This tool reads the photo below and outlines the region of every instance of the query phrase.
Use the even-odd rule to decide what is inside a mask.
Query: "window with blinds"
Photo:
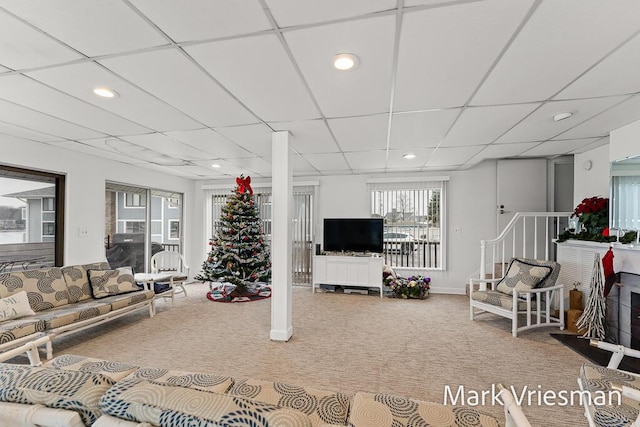
[[[444,269],[444,250],[445,242],[443,238],[445,211],[445,193],[447,177],[439,177],[435,180],[410,182],[369,182],[371,202],[371,213],[373,217],[380,217],[384,219],[383,249],[386,263],[393,267],[403,267],[419,269]]]
[[[640,176],[628,175],[630,176],[621,175],[623,176],[612,176],[612,197],[610,201],[611,207],[611,227],[616,229],[629,230],[640,230]]]
[[[293,245],[292,256],[293,282],[297,284],[311,284],[311,278],[313,233],[313,202],[314,186],[294,186],[293,191]],[[272,199],[270,187],[254,187],[254,200],[259,212],[263,227],[263,232],[267,241],[271,241]],[[222,207],[226,204],[227,198],[231,190],[216,189],[210,192],[211,200],[211,214],[212,234],[214,238],[219,227]]]

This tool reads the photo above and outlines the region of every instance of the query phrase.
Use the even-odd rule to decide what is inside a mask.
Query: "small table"
[[[23,269],[26,270],[32,264],[45,259],[45,256],[21,255],[7,255],[5,256],[0,256],[0,273],[8,269],[9,273],[15,264],[21,264]]]
[[[174,274],[163,272],[165,273],[136,273],[134,276],[134,280],[138,283],[143,284],[147,290],[154,290],[155,283],[166,282],[170,282]],[[172,286],[169,289],[163,292],[159,293],[155,295],[154,299],[161,298],[167,298],[171,297],[173,307],[175,302],[174,295],[175,290]]]

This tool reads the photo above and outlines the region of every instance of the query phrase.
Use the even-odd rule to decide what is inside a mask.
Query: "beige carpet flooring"
[[[469,390],[490,390],[492,384],[501,383],[515,386],[517,390],[576,390],[579,367],[587,361],[549,336],[557,328],[546,328],[522,333],[519,338],[511,338],[509,320],[488,314],[473,322],[468,319],[468,302],[465,296],[432,295],[426,300],[405,300],[336,293],[312,293],[309,288],[293,287],[293,338],[287,343],[269,341],[271,300],[230,304],[212,302],[206,299],[207,285],[196,283],[187,286],[189,297],[177,296],[175,308],[160,300],[156,317],[150,319],[144,311],[54,342],[54,354],[74,354],[127,362],[148,366],[217,373],[238,377],[251,377],[348,392],[363,391],[384,392],[443,403],[446,384],[454,391],[462,384]],[[535,402],[522,408],[534,426],[587,426],[581,405],[541,407]],[[482,408],[503,419],[501,407],[486,406]]]

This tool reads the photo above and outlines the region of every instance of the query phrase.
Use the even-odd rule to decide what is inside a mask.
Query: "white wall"
[[[64,263],[69,264],[87,263],[105,259],[104,239],[105,221],[105,180],[184,193],[185,205],[183,223],[183,231],[187,242],[192,241],[196,230],[190,225],[194,223],[194,187],[192,181],[171,175],[104,159],[64,149],[13,137],[0,136],[0,150],[3,154],[0,160],[1,164],[66,174],[65,225],[65,240]],[[195,259],[192,247],[186,247],[185,254],[189,266],[202,261],[199,255]],[[87,228],[88,238],[78,238],[78,228]]]
[[[616,130],[611,132],[609,148],[610,148],[609,157],[610,161],[620,160],[631,157],[640,155],[640,143],[638,142],[640,139],[640,121],[636,121]]]
[[[609,152],[609,146],[605,145],[581,154],[575,154],[574,159],[574,208],[585,198],[596,196],[609,197],[609,175],[610,171]],[[585,170],[585,162],[591,162],[591,169]]]

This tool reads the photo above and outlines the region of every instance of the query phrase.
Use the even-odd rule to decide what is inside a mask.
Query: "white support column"
[[[271,324],[270,339],[276,341],[288,341],[293,334],[292,321],[292,208],[293,204],[291,151],[288,131],[281,131],[272,133],[272,231],[271,248],[272,270]]]

